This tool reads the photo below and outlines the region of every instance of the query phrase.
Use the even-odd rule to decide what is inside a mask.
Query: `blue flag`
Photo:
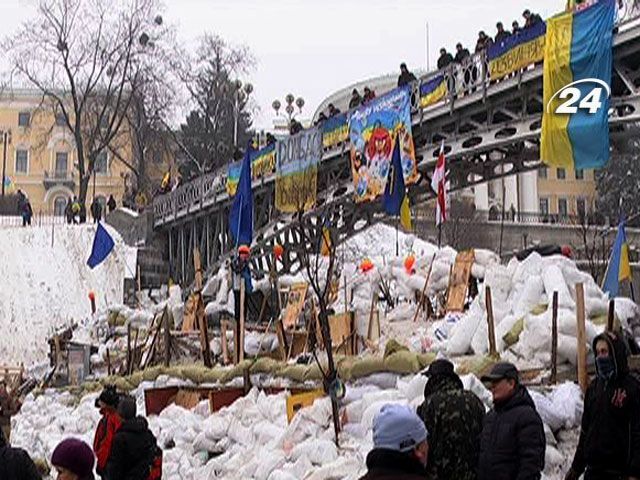
[[[88,266],[92,269],[104,261],[114,248],[114,240],[100,222],[98,225],[94,239],[91,254],[87,262]]]
[[[625,222],[621,221],[618,227],[618,230],[605,276],[603,287],[603,291],[608,293],[611,299],[618,296],[620,283],[625,280],[631,279],[631,271],[629,259],[628,246],[626,239],[625,228]]]
[[[401,162],[399,135],[397,136],[393,152],[391,164],[386,184],[383,201],[383,205],[386,213],[390,215],[396,216],[400,215],[402,205],[405,195],[405,187]]]
[[[248,144],[242,164],[240,175],[236,192],[230,212],[229,223],[231,235],[235,242],[235,246],[242,245],[251,245],[253,234],[253,195],[251,185],[251,157],[250,146]]]

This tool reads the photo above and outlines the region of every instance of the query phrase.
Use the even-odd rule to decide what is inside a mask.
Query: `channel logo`
[[[546,106],[546,113],[565,114],[576,114],[579,110],[583,110],[591,114],[595,114],[603,105],[603,92],[605,96],[604,99],[610,98],[611,90],[608,84],[602,80],[597,78],[588,78],[575,81],[565,86],[554,94],[548,102]],[[589,83],[597,85],[582,97],[583,92],[575,85]],[[556,97],[566,101],[559,104],[553,112],[551,109],[551,104]]]

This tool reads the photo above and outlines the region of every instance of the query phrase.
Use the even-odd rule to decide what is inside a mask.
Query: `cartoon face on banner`
[[[396,138],[400,139],[401,159],[405,184],[414,183],[417,179],[417,172],[414,147],[411,132],[410,103],[410,93],[408,89],[402,88],[394,91],[353,112],[349,120],[349,131],[351,146],[351,160],[356,202],[372,200],[383,194],[389,172],[393,150]]]

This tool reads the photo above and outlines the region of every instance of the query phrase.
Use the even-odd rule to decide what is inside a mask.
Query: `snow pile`
[[[311,406],[300,410],[289,425],[286,418],[286,392],[268,396],[256,388],[230,406],[210,415],[207,402],[202,402],[192,411],[171,404],[160,415],[148,417],[150,427],[164,451],[163,472],[168,479],[188,479],[211,478],[275,480],[280,479],[328,479],[332,478],[357,479],[366,472],[365,459],[372,446],[372,421],[385,403],[407,404],[416,407],[422,402],[426,379],[422,374],[397,379],[395,384],[385,390],[369,382],[348,386],[346,396],[340,404],[343,423],[339,449],[334,445],[330,402],[328,398],[319,399]],[[97,394],[87,395],[74,408],[71,394],[50,391],[37,398],[27,397],[21,413],[14,418],[12,444],[25,448],[35,457],[49,459],[55,445],[64,437],[75,436],[90,442],[100,416],[93,404]],[[544,422],[547,435],[547,478],[561,478],[575,448],[575,435],[567,435],[567,429],[574,429],[579,423],[582,406],[580,391],[574,384],[566,383],[545,394],[532,391],[532,396]],[[485,401],[491,396],[478,379],[472,375],[462,376],[463,384]],[[143,407],[143,390],[156,385],[172,385],[180,382],[160,376],[156,382],[146,382],[131,393],[137,396],[140,411]],[[563,444],[563,437],[569,437],[570,445]]]
[[[88,225],[57,225],[53,231],[50,227],[37,227],[0,229],[0,262],[2,266],[3,286],[0,290],[0,350],[0,363],[11,364],[23,363],[28,366],[46,359],[47,347],[46,339],[55,328],[74,322],[78,323],[90,315],[89,292],[94,291],[98,310],[104,310],[111,304],[123,302],[123,283],[128,271],[135,272],[135,249],[126,246],[117,232],[109,226],[105,225],[115,242],[115,250],[102,264],[91,270],[86,263],[91,251],[96,226]]]

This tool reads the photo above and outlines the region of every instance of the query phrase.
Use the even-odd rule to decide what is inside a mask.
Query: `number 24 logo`
[[[547,104],[546,111],[550,113],[552,101],[556,96],[566,100],[557,107],[553,113],[562,114],[575,114],[580,110],[585,110],[594,115],[602,106],[602,90],[606,90],[607,99],[610,95],[610,88],[608,84],[600,79],[592,78],[580,80],[570,83],[555,93],[551,98]],[[581,90],[574,86],[582,83],[595,83],[602,86],[594,88],[581,98],[582,94]]]

